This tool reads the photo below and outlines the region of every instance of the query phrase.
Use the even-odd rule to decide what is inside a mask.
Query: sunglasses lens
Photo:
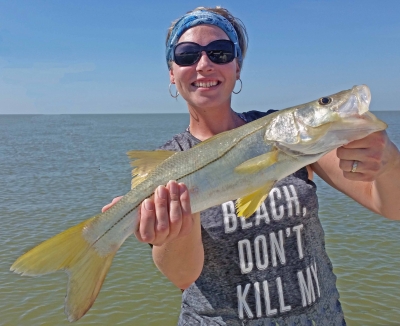
[[[201,51],[206,51],[208,58],[213,62],[217,64],[223,64],[231,62],[235,57],[235,50],[234,45],[231,41],[227,40],[216,40],[203,47],[196,43],[189,42],[185,42],[177,44],[174,51],[174,60],[177,65],[184,66],[188,66],[192,65],[198,61],[201,56]]]
[[[188,66],[192,65],[200,58],[201,52],[199,44],[186,42],[185,43],[181,43],[176,46],[174,53],[174,59],[175,63],[181,66]]]
[[[234,49],[234,45],[231,41],[225,40],[216,40],[218,41],[211,42],[207,47],[207,54],[211,61],[218,64],[223,64],[231,62],[235,58]]]

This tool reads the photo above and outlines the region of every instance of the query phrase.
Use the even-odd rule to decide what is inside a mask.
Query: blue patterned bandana
[[[184,33],[187,30],[192,27],[203,24],[214,25],[222,29],[226,33],[229,38],[235,45],[236,56],[238,59],[240,66],[243,60],[237,34],[232,24],[224,17],[213,12],[208,11],[204,10],[199,10],[187,14],[183,16],[178,20],[173,29],[168,40],[166,48],[166,56],[167,66],[170,61],[173,61],[173,53],[174,47],[177,43],[179,39]]]

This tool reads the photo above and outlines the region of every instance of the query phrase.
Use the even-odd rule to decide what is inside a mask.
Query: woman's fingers
[[[171,239],[176,238],[180,233],[181,228],[182,224],[182,214],[180,188],[176,181],[171,181],[167,184],[167,188],[169,192],[169,232],[168,237]]]
[[[190,202],[189,192],[186,186],[182,183],[179,184],[180,194],[180,198],[182,214],[182,225],[180,230],[180,234],[184,236],[188,234],[192,228],[193,226],[193,221],[191,209]]]
[[[155,209],[155,205],[153,199],[154,198],[146,198],[140,206],[139,215],[139,227],[135,234],[139,241],[151,243],[155,240],[155,227],[154,227],[156,219]]]
[[[169,192],[165,186],[159,186],[156,190],[154,195],[155,213],[156,218],[154,227],[155,233],[155,239],[153,243],[155,245],[159,245],[164,243],[169,233],[169,214],[168,209],[169,205],[168,200],[169,202]]]
[[[357,140],[337,149],[337,155],[340,160],[339,167],[343,171],[343,175],[350,180],[367,181],[372,181],[384,170],[385,164],[385,158],[387,149],[385,145],[387,140],[387,136],[385,132],[376,132],[362,139]]]
[[[175,181],[171,181],[165,186],[159,186],[155,192],[154,197],[146,199],[142,204],[140,210],[139,223],[139,227],[135,234],[139,241],[151,243],[154,245],[161,245],[181,236],[189,234],[193,224],[190,207],[190,200],[187,187],[183,184],[179,184]]]
[[[106,211],[118,202],[123,196],[119,196],[119,197],[114,198],[111,203],[108,204],[103,207],[101,211],[102,211],[103,214]]]

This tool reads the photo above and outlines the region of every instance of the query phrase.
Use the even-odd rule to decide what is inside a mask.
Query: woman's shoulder
[[[250,122],[256,120],[274,112],[278,111],[277,110],[273,110],[263,111],[251,110],[253,111],[244,112],[239,114],[239,116],[247,122]]]
[[[183,132],[175,135],[163,145],[158,148],[162,150],[177,151],[184,151],[189,149],[198,144],[200,141],[194,137],[187,130]]]

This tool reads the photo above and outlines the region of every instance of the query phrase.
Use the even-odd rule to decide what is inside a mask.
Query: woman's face
[[[231,96],[236,81],[240,76],[240,69],[236,59],[229,63],[225,64],[217,64],[212,62],[203,50],[200,60],[191,66],[180,66],[173,62],[170,72],[170,79],[171,83],[175,83],[180,94],[187,102],[190,107],[199,109],[203,109],[230,106]],[[185,42],[194,42],[204,46],[213,41],[222,39],[230,40],[224,31],[218,27],[211,25],[200,25],[188,29],[180,38],[178,43]]]

